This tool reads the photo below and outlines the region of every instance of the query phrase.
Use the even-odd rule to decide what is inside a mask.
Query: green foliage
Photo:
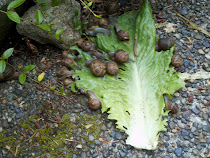
[[[43,20],[43,16],[41,10],[37,9],[36,12],[36,20],[38,24],[41,24]]]
[[[26,1],[24,0],[16,0],[12,1],[8,6],[7,9],[8,10],[16,8],[21,5]]]
[[[36,68],[36,65],[27,65],[29,66],[25,66],[23,72],[27,72],[32,70],[32,69]]]
[[[74,26],[74,30],[77,30],[78,31],[79,29],[80,33],[81,35],[82,33],[82,32],[85,28],[85,27],[88,22],[87,20],[80,21],[79,18],[78,9],[74,9],[74,13],[75,15],[73,21]]]
[[[64,31],[64,29],[58,29],[56,32],[55,37],[58,41],[60,37],[59,37]]]
[[[40,28],[49,32],[51,31],[50,27],[48,25],[44,24],[37,25],[40,27]]]
[[[4,60],[0,60],[0,73],[3,73],[6,67],[6,64]]]
[[[56,85],[55,84],[52,88],[51,86],[51,90],[55,90],[56,89]]]
[[[2,59],[6,59],[10,57],[12,54],[14,50],[14,48],[10,48],[8,49],[3,53],[2,58]]]
[[[9,10],[8,12],[7,10],[7,15],[9,19],[17,23],[20,23],[20,19],[19,15],[15,12],[11,10]]]
[[[60,0],[52,0],[51,5],[53,7],[58,6],[60,4]]]
[[[71,84],[71,91],[75,93],[77,92],[76,88],[76,84],[77,83],[73,82]]]
[[[26,74],[25,73],[21,73],[19,76],[19,81],[22,85],[25,81],[26,79]]]

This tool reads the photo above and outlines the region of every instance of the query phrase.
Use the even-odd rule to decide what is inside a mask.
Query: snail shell
[[[96,77],[101,77],[105,75],[106,71],[106,65],[102,62],[98,60],[93,60],[90,64],[90,69],[93,75],[98,76]]]
[[[160,40],[159,38],[158,45],[159,50],[168,50],[172,47],[173,47],[175,43],[173,39],[171,38],[161,38]]]
[[[95,110],[99,109],[102,104],[101,100],[100,99],[93,91],[89,90],[87,90],[86,94],[87,94],[89,101],[88,100],[88,104],[90,108],[90,109]]]
[[[100,18],[98,22],[99,24],[99,26],[104,27],[109,27],[109,24],[108,19],[104,18]]]
[[[127,52],[121,49],[117,50],[114,54],[114,58],[116,62],[120,63],[124,63],[128,61],[129,60],[129,56]]]
[[[175,103],[169,100],[168,100],[166,104],[166,109],[171,111],[173,114],[177,113],[179,110],[179,106]]]
[[[68,68],[67,68],[64,66],[57,69],[57,76],[60,77],[68,73],[69,72]]]
[[[73,82],[72,79],[68,78],[65,78],[63,81],[64,86],[68,86]]]
[[[71,58],[65,58],[61,61],[61,65],[62,65],[70,69],[73,64],[74,66],[75,61]]]
[[[118,38],[118,39],[123,40],[129,40],[129,35],[128,31],[122,30],[121,30],[116,33]]]
[[[171,62],[171,64],[175,67],[179,67],[183,64],[183,60],[181,56],[179,55],[173,55]]]
[[[116,75],[119,71],[119,67],[117,63],[114,61],[110,61],[108,62],[107,62],[106,66],[106,70],[108,74],[112,75]]]
[[[18,79],[18,77],[20,74],[20,73],[15,71],[15,69],[8,65],[6,65],[6,67],[3,73],[0,73],[0,82],[8,81],[9,80]]]

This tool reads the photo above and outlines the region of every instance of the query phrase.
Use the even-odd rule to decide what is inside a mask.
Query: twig
[[[193,29],[200,31],[205,34],[209,36],[210,36],[210,33],[204,29],[198,26],[190,20],[186,18],[180,14],[176,12],[174,13],[183,19],[189,22]]]

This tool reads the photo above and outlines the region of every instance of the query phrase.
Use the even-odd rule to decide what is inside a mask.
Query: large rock
[[[52,7],[50,5],[52,0],[48,0],[48,1],[50,7],[42,11],[43,15],[45,15],[44,19],[42,23],[43,24],[54,24],[54,26],[50,28],[53,33],[52,37],[48,32],[41,29],[27,22],[23,21],[19,24],[17,24],[17,32],[32,39],[42,44],[46,44],[48,43],[53,44],[58,47],[64,49],[69,49],[69,45],[68,45],[64,43],[73,42],[79,38],[80,38],[80,35],[78,31],[74,31],[73,19],[74,17],[74,9],[78,9],[79,15],[80,18],[80,4],[74,0],[68,1],[61,1],[61,2],[58,6]],[[36,11],[39,7],[39,5],[37,4],[24,13],[23,18],[33,23],[37,24],[36,19]],[[55,31],[59,29],[64,29],[64,31],[61,36],[63,37],[64,42],[55,38]]]
[[[3,41],[12,27],[13,25],[14,27],[15,22],[11,21],[7,16],[5,13],[0,12],[0,44]],[[17,8],[15,8],[15,11],[20,15],[22,15],[24,11],[28,9],[31,4],[27,2],[24,3],[20,6]],[[14,1],[12,0],[0,0],[0,10],[7,11],[7,7],[11,1]]]

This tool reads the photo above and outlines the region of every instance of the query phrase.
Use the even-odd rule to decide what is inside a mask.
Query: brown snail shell
[[[118,38],[118,39],[123,40],[129,40],[129,35],[128,31],[122,30],[121,30],[116,33]]]
[[[114,61],[110,61],[108,62],[107,62],[106,66],[106,70],[108,74],[112,75],[116,75],[119,71],[119,67],[117,63]]]
[[[175,43],[173,39],[171,38],[163,38],[159,39],[158,43],[158,47],[160,51],[163,50],[168,50],[172,47],[173,47]]]
[[[114,58],[116,62],[120,63],[124,63],[128,61],[129,60],[129,56],[127,52],[121,49],[117,50],[114,54]]]
[[[60,77],[64,75],[69,72],[69,69],[64,66],[57,69],[57,76]]]
[[[61,65],[62,65],[68,68],[68,69],[72,68],[70,67],[75,64],[75,63],[74,59],[70,58],[65,58],[61,61]]]
[[[179,67],[183,64],[183,60],[181,56],[182,55],[173,55],[171,62],[171,64],[175,67]]]
[[[96,77],[101,77],[105,75],[106,71],[106,65],[102,62],[98,60],[93,60],[90,64],[90,69],[93,75],[98,76]]]
[[[105,8],[106,14],[112,16],[110,15],[114,15],[117,14],[120,8],[120,5],[118,1],[114,0],[109,0],[105,2]]]
[[[73,82],[72,79],[68,78],[65,78],[63,81],[64,86],[68,86]]]
[[[76,43],[78,47],[81,47],[84,41],[84,40],[85,39],[81,38],[77,40]]]
[[[165,107],[166,107],[167,110],[169,110],[174,114],[178,112],[179,110],[179,106],[175,103],[169,100],[168,100]]]
[[[0,73],[0,82],[2,82],[12,80],[18,79],[18,76],[21,74],[18,72],[16,72],[14,68],[8,65],[6,65],[6,67],[3,73]]]
[[[98,20],[99,26],[104,27],[109,27],[109,23],[108,19],[104,18],[101,18]]]
[[[100,99],[93,91],[89,90],[86,92],[86,93],[88,97],[89,101],[88,100],[88,104],[90,108],[90,109],[95,110],[99,109],[102,104],[102,103]]]

